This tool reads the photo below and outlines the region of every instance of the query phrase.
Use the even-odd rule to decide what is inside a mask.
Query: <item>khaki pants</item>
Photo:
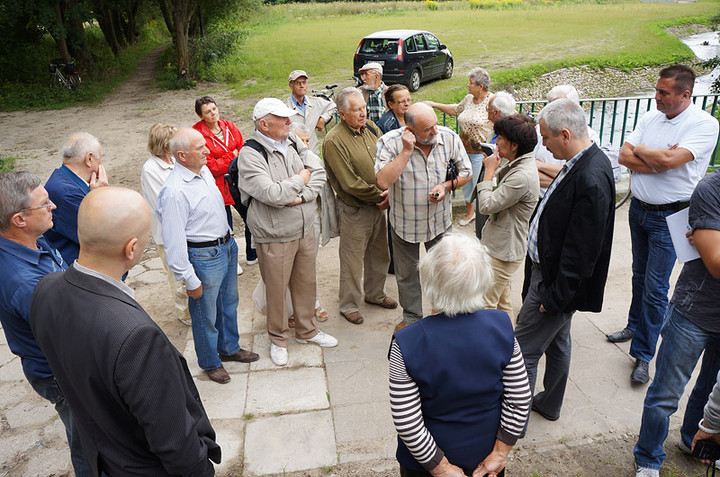
[[[345,315],[357,311],[363,297],[373,303],[381,303],[386,295],[384,288],[390,259],[387,238],[387,223],[385,213],[374,206],[355,208],[338,201],[340,213],[340,237],[339,250],[340,272],[339,292],[340,312]],[[361,287],[361,279],[363,279],[363,290]]]
[[[285,298],[286,288],[290,289],[291,298],[295,320],[295,337],[301,339],[309,339],[314,337],[317,333],[314,317],[314,306],[316,289],[314,232],[311,227],[309,234],[302,238],[291,242],[277,243],[257,243],[257,249],[260,273],[266,286],[267,312],[267,327],[270,340],[278,347],[287,347],[289,338],[288,313]]]
[[[175,280],[173,272],[169,268],[167,264],[166,254],[163,245],[157,244],[157,250],[160,258],[167,273],[167,279],[174,301],[176,313],[184,318],[189,318],[189,316],[186,312],[188,308],[188,297],[185,291],[183,280]]]
[[[523,262],[523,260],[509,262],[490,257],[492,270],[494,275],[494,284],[485,292],[484,299],[487,308],[505,311],[513,319],[513,311],[511,301],[511,293],[512,277]]]

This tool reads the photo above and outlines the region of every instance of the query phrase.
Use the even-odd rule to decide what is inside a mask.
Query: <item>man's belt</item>
[[[684,209],[688,207],[690,203],[689,201],[679,201],[671,203],[657,205],[644,202],[638,199],[638,201],[642,208],[648,211],[668,211],[670,210],[675,211],[679,211]]]
[[[223,237],[215,240],[203,242],[192,242],[188,241],[187,246],[191,248],[204,248],[222,245],[226,243],[230,240],[231,235],[229,232]]]

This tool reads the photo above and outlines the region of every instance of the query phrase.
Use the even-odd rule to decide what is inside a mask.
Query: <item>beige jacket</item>
[[[481,241],[488,249],[489,254],[498,260],[511,262],[523,259],[527,252],[529,222],[538,200],[539,190],[539,180],[533,154],[531,151],[500,167],[496,172],[497,188],[492,191],[492,181],[482,181],[477,185],[478,201],[478,210],[483,214],[490,216],[483,228]]]
[[[288,146],[286,157],[276,150],[271,150],[255,132],[251,136],[265,148],[267,160],[261,154],[250,147],[244,146],[239,153],[238,166],[238,187],[242,196],[242,202],[248,206],[248,225],[257,243],[267,243],[288,242],[302,238],[308,234],[313,226],[317,206],[315,201],[326,180],[326,173],[319,158],[305,147],[304,143],[298,138],[293,136],[298,148],[297,152],[292,146]],[[299,173],[303,169],[311,170],[311,178],[306,185]],[[305,202],[292,206],[285,205],[294,201],[297,196],[302,196]]]

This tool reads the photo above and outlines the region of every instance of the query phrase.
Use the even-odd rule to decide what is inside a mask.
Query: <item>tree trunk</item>
[[[86,71],[92,68],[94,61],[92,54],[86,41],[83,20],[79,16],[69,15],[63,15],[63,17],[67,17],[65,23],[66,27],[68,48],[71,54]],[[65,12],[77,6],[77,0],[64,0]]]
[[[64,63],[68,63],[71,61],[71,57],[66,40],[65,29],[61,11],[59,2],[56,2],[53,7],[55,12],[56,18],[58,25],[57,32],[53,36],[56,42],[57,47],[61,57]]]
[[[104,1],[100,0],[93,0],[93,6],[95,11],[95,15],[104,37],[114,56],[117,57],[121,49],[124,47],[118,39],[118,34],[112,21],[110,9]]]

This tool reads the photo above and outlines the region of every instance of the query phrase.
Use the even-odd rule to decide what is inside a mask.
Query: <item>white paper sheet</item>
[[[701,257],[696,248],[690,244],[685,234],[690,229],[689,222],[689,207],[666,217],[666,220],[679,263],[684,263]]]

